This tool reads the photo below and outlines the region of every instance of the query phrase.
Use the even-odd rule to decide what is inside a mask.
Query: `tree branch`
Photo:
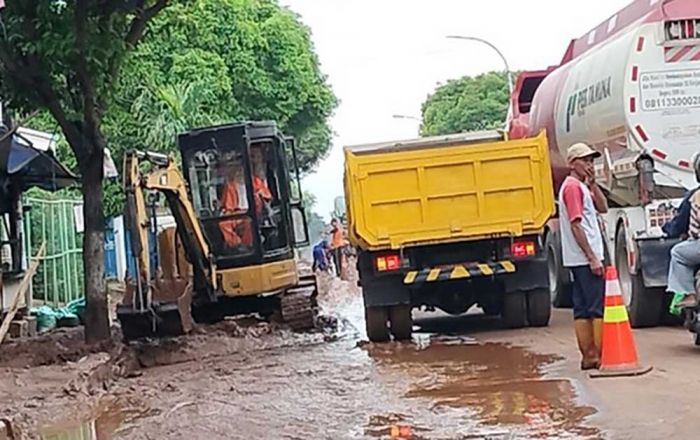
[[[145,8],[146,0],[139,0],[137,7],[137,14],[132,21],[130,28],[125,38],[127,44],[132,46],[138,43],[145,31],[147,23],[163,9],[167,6],[169,0],[157,0],[152,6]]]
[[[149,7],[146,7],[147,0],[135,0],[136,4],[134,8],[136,14],[129,25],[129,29],[124,38],[124,44],[132,47],[136,46],[142,37],[149,21],[168,5],[169,0],[156,0],[154,4]],[[112,85],[116,83],[119,71],[124,55],[121,51],[117,51],[109,61],[108,65],[109,81]]]
[[[71,145],[79,146],[80,134],[76,127],[68,118],[57,95],[53,89],[50,79],[47,75],[45,70],[35,56],[29,55],[17,54],[15,57],[4,44],[0,44],[0,61],[6,70],[13,82],[29,90],[33,90],[38,98],[40,103],[47,108],[59,125]],[[81,151],[75,151],[77,155]]]

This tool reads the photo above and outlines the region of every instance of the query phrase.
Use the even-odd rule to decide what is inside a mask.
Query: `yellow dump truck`
[[[542,231],[555,209],[547,140],[544,133],[534,138],[510,140],[500,131],[486,131],[346,147],[344,181],[350,242],[358,249],[358,267],[364,302],[368,337],[371,341],[402,340],[412,337],[412,308],[439,309],[454,315],[465,313],[477,303],[488,315],[500,315],[507,327],[547,326],[550,317],[549,274],[542,239]]]

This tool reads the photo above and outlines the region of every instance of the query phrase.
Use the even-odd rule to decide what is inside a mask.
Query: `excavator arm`
[[[122,324],[123,334],[129,339],[150,335],[187,333],[192,328],[191,309],[192,298],[214,302],[217,288],[216,268],[210,256],[209,249],[189,198],[185,181],[172,157],[159,153],[132,150],[125,153],[123,171],[124,175],[123,186],[126,194],[125,225],[131,240],[136,272],[128,284],[124,301],[118,308],[118,316]],[[184,247],[187,259],[193,268],[193,279],[163,280],[151,276],[149,265],[149,219],[144,192],[151,190],[163,194],[176,221],[178,235]],[[154,166],[150,172],[142,174],[140,165],[145,162]]]

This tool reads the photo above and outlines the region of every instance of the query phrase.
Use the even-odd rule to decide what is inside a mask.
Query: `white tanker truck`
[[[621,285],[633,327],[655,326],[659,323],[665,311],[667,274],[671,247],[678,241],[664,237],[661,226],[672,217],[684,194],[697,185],[691,163],[693,155],[700,150],[700,0],[637,0],[580,38],[571,42],[560,65],[538,71],[523,72],[517,79],[509,111],[509,131],[511,138],[526,137],[546,129],[551,148],[552,168],[556,192],[566,175],[565,151],[572,143],[583,141],[601,151],[603,156],[596,165],[597,179],[606,193],[611,209],[602,219],[608,244],[608,255],[618,268]],[[557,218],[552,218],[543,239],[548,251],[551,295],[555,307],[570,304],[570,281],[568,271],[561,266],[561,251]]]

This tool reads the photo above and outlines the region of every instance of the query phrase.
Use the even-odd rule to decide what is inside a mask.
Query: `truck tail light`
[[[511,244],[511,257],[523,257],[534,256],[536,252],[536,246],[534,241],[516,241]]]
[[[381,272],[392,271],[400,269],[402,265],[400,256],[397,252],[397,254],[387,254],[375,257],[375,262],[377,271]]]

